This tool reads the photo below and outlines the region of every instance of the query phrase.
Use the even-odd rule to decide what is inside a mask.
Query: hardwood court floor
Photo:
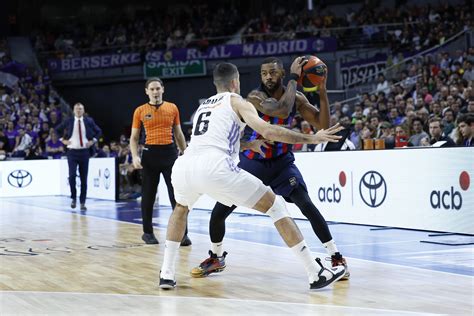
[[[177,270],[178,288],[169,292],[158,289],[157,283],[163,252],[163,245],[144,245],[140,240],[141,226],[109,219],[56,210],[43,206],[30,206],[0,199],[0,314],[142,314],[165,315],[336,315],[379,315],[430,314],[471,315],[473,311],[473,277],[417,268],[350,258],[351,280],[337,283],[333,288],[310,292],[302,266],[293,256],[291,251],[283,247],[245,241],[227,239],[225,248],[229,253],[226,271],[203,279],[192,279],[189,275],[190,269],[206,257],[210,239],[204,234],[190,233],[193,246],[180,249]],[[160,242],[165,240],[165,228],[157,227],[155,232]]]

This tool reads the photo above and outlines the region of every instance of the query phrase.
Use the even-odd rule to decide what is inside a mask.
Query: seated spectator
[[[8,138],[6,137],[4,132],[2,128],[0,128],[0,161],[4,160],[6,159],[8,150],[7,149],[8,142]]]
[[[39,133],[39,140],[41,148],[46,148],[46,143],[49,137],[50,133],[50,127],[48,122],[43,122],[41,126],[41,129]]]
[[[422,138],[430,136],[423,130],[423,122],[421,118],[417,117],[413,119],[412,126],[413,133],[410,137],[408,141],[414,145],[412,146],[420,146],[420,142]]]
[[[301,133],[310,135],[314,134],[314,131],[313,131],[311,126],[307,121],[303,120],[300,125],[301,125]],[[315,145],[313,144],[303,144],[301,151],[314,151]]]
[[[49,114],[49,126],[53,128],[55,128],[59,126],[61,122],[58,116],[57,111],[51,111]]]
[[[16,149],[17,145],[17,141],[19,133],[18,132],[14,127],[14,123],[11,121],[7,123],[7,128],[4,132],[4,133],[8,140],[8,144],[6,147],[6,149],[10,152],[12,152],[15,147]]]
[[[445,109],[447,110],[443,111],[443,127],[444,125],[443,134],[446,135],[450,135],[453,130],[454,130],[455,126],[454,122],[455,122],[454,112],[450,109]]]
[[[34,131],[31,123],[27,123],[26,126],[26,133],[31,136],[32,140],[33,146],[39,145],[39,137],[38,133]]]
[[[362,112],[362,107],[358,105],[356,105],[352,114],[352,119],[351,123],[354,124],[357,120],[361,120],[361,121],[365,122],[365,118]]]
[[[457,143],[460,146],[466,147],[470,147],[474,146],[474,139],[473,141],[474,133],[474,115],[468,114],[464,115],[461,115],[457,121],[458,127],[457,134],[458,132]]]
[[[474,81],[474,70],[472,66],[472,62],[468,60],[465,60],[464,63],[462,79],[469,81]]]
[[[20,128],[18,131],[17,141],[16,139],[17,146],[13,149],[12,156],[13,157],[25,157],[26,155],[26,150],[30,148],[32,145],[32,138],[26,132],[24,128]]]
[[[106,144],[101,147],[103,148],[99,148],[97,151],[97,158],[113,158],[117,157],[111,152],[109,145],[106,145]]]
[[[390,149],[395,147],[395,138],[393,133],[392,126],[389,122],[382,122],[380,125],[380,132],[381,132],[378,138],[384,140],[385,146],[386,149]]]
[[[430,116],[432,117],[436,117],[441,118],[442,116],[442,110],[441,105],[437,102],[435,102],[431,104],[431,112]]]
[[[456,145],[452,139],[450,137],[443,135],[443,129],[442,123],[440,118],[435,117],[435,118],[430,119],[429,124],[429,130],[430,136],[429,145],[434,145],[439,142],[445,142],[436,146],[440,147],[455,147]]]
[[[396,126],[402,124],[404,120],[404,117],[400,115],[400,114],[397,108],[395,106],[393,109],[392,107],[389,113],[388,118],[388,119],[391,124]]]
[[[356,149],[362,149],[361,140],[361,133],[363,128],[363,124],[362,120],[357,120],[354,125],[353,129],[349,137],[349,139],[354,145]]]
[[[121,153],[122,149],[119,145],[117,141],[111,141],[110,144],[110,156],[113,157],[117,157],[121,156]]]
[[[409,137],[408,136],[407,128],[405,126],[401,125],[400,126],[396,126],[395,131],[395,147],[397,148],[401,148],[409,146],[414,146],[408,140]]]
[[[48,157],[52,157],[54,159],[61,159],[61,157],[64,153],[65,151],[64,144],[60,141],[58,135],[57,137],[57,133],[52,130],[51,130],[49,139],[46,142],[46,154]]]
[[[366,145],[367,142],[366,141],[375,139],[376,134],[375,136],[376,130],[371,125],[367,124],[366,124],[364,128],[362,129],[360,143],[361,141],[361,149],[373,149],[373,147],[371,148],[367,148]]]
[[[389,84],[384,75],[382,73],[378,78],[378,83],[376,89],[377,92],[382,92],[386,94],[384,95],[388,95],[390,93],[390,89]]]

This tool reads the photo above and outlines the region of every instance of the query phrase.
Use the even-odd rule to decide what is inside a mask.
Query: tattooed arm
[[[295,103],[297,82],[296,81],[300,75],[302,70],[302,66],[307,62],[307,59],[303,57],[297,57],[290,66],[290,78],[285,91],[279,99],[279,100],[267,96],[264,92],[256,90],[253,91],[248,95],[247,100],[253,104],[260,112],[273,117],[285,118],[289,116]]]
[[[296,97],[296,81],[292,79],[288,82],[288,84],[285,92],[280,99],[279,101],[274,98],[268,98],[264,92],[256,90],[251,91],[247,97],[247,100],[254,105],[257,110],[264,114],[275,117],[284,118],[288,117],[294,105]]]
[[[234,110],[249,126],[266,139],[273,141],[277,141],[290,144],[301,143],[317,144],[328,141],[331,142],[337,142],[341,137],[334,134],[343,129],[338,124],[326,130],[320,130],[314,135],[298,133],[276,125],[271,125],[260,118],[257,113],[254,106],[241,98],[233,97],[231,100],[232,106]]]
[[[326,76],[319,88],[320,106],[320,110],[311,104],[304,94],[298,91],[296,97],[297,110],[305,120],[313,126],[318,129],[327,129],[329,126],[329,102],[327,94],[326,85]]]

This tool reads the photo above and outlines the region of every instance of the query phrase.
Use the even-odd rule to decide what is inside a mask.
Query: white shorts
[[[234,205],[252,208],[270,188],[264,185],[261,180],[244,170],[237,167],[234,161],[223,153],[210,151],[199,155],[188,152],[178,158],[175,163],[172,170],[172,181],[176,202],[191,209],[194,203],[198,200],[201,195],[206,194],[221,203],[228,206]]]

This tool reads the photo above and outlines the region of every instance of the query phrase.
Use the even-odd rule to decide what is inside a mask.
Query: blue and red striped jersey
[[[273,142],[273,144],[269,143],[268,144],[269,147],[264,149],[265,157],[262,157],[260,154],[250,150],[243,151],[243,153],[247,158],[252,159],[268,159],[275,158],[288,152],[292,150],[292,146],[293,145],[279,142]],[[257,110],[259,116],[265,121],[269,123],[274,125],[278,125],[289,128],[294,117],[296,113],[296,100],[295,103],[290,114],[287,118],[281,119],[283,118],[274,117],[264,114]],[[250,128],[251,127],[246,126],[244,133],[243,139],[246,141],[252,141],[263,137],[255,131]],[[258,90],[265,92],[268,95],[261,85]]]

